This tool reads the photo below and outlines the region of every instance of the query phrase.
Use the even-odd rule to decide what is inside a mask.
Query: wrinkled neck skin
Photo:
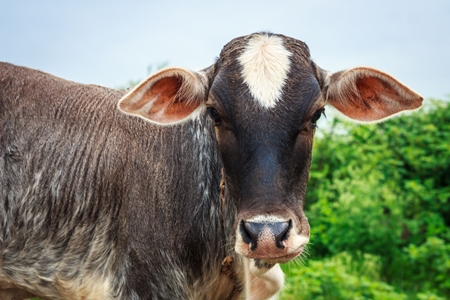
[[[245,280],[243,261],[241,256],[236,254],[234,250],[235,236],[233,225],[236,219],[237,211],[236,203],[230,196],[226,187],[224,201],[220,195],[220,183],[222,179],[222,163],[212,122],[205,112],[185,124],[175,125],[180,127],[175,131],[184,130],[189,131],[183,141],[195,149],[190,155],[199,155],[193,160],[198,161],[198,167],[189,174],[191,178],[182,183],[191,185],[192,195],[201,195],[196,200],[191,217],[191,226],[188,231],[180,234],[185,236],[185,243],[192,243],[203,244],[194,247],[186,246],[186,249],[195,249],[187,257],[197,257],[201,260],[200,265],[189,259],[186,264],[190,264],[192,279],[187,281],[191,283],[190,289],[193,294],[189,295],[190,299],[226,299],[232,294],[237,282],[243,285]],[[233,282],[230,276],[221,271],[222,267],[222,261],[230,255],[233,259],[232,267],[237,281]],[[187,230],[185,227],[178,230]],[[199,258],[199,252],[203,254]]]

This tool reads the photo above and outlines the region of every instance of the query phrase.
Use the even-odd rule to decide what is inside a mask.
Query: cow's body
[[[215,285],[221,269],[221,261],[233,247],[225,245],[219,194],[220,164],[216,149],[207,143],[212,143],[213,128],[206,116],[179,126],[158,126],[120,113],[116,108],[117,102],[124,93],[96,86],[75,84],[34,70],[1,64],[0,117],[2,121],[0,155],[1,215],[1,242],[3,253],[0,272],[1,284],[6,283],[57,298],[63,295],[71,300],[83,295],[88,299],[105,299],[108,294],[112,297],[131,296],[174,299],[201,298],[194,288]],[[6,85],[9,94],[1,93]]]
[[[309,226],[302,210],[310,159],[314,122],[320,115],[326,100],[319,92],[328,88],[329,82],[344,77],[340,72],[330,79],[309,60],[306,45],[288,38],[263,34],[238,39],[230,43],[214,66],[199,73],[171,69],[157,74],[126,95],[122,92],[96,86],[73,83],[41,72],[8,64],[0,64],[0,289],[0,296],[20,299],[30,295],[53,299],[233,299],[245,296],[249,299],[264,299],[274,296],[283,284],[283,276],[277,263],[287,262],[301,253],[309,238]],[[416,99],[412,105],[403,105],[401,109],[418,107],[417,95],[402,86],[393,93]],[[348,110],[340,99],[334,105],[351,117],[362,115],[354,103]],[[257,99],[251,105],[225,101],[241,97]],[[396,108],[381,116],[365,116],[359,120],[380,119],[400,110]],[[234,259],[228,270],[223,270],[222,262],[226,257]],[[260,67],[268,69],[262,79],[253,75]],[[294,119],[300,127],[292,126],[286,111],[295,113]],[[300,108],[286,110],[287,98]],[[238,119],[233,118],[246,110],[255,114]],[[220,198],[220,181],[225,181],[224,198]],[[271,84],[259,86],[263,78],[270,79]],[[246,124],[254,121],[257,132]],[[291,162],[292,158],[302,161],[297,166]],[[242,74],[245,84],[236,81]],[[377,106],[377,113],[388,110]],[[361,94],[367,92],[363,81]],[[236,50],[240,56],[232,58]],[[203,106],[207,99],[208,111]]]

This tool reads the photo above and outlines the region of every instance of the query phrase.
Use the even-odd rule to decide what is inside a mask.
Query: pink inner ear
[[[389,75],[373,69],[365,68],[358,68],[345,72],[343,76],[335,77],[336,81],[333,82],[333,77],[329,88],[328,99],[331,104],[345,115],[355,120],[369,122],[381,120],[404,110],[414,109],[420,107],[423,99],[417,94],[405,86]]]
[[[420,96],[416,97],[410,97],[414,95],[399,92],[407,88],[402,86],[398,83],[399,87],[395,88],[396,86],[375,77],[364,77],[357,80],[356,85],[360,93],[362,102],[367,110],[371,110],[371,114],[366,112],[364,116],[359,116],[362,118],[367,118],[369,121],[382,119],[406,109],[416,108],[420,106],[422,101]]]
[[[356,85],[360,95],[360,99],[355,99],[354,104],[353,113],[357,119],[365,119],[369,118],[375,120],[385,118],[385,117],[398,112],[401,108],[391,102],[392,106],[387,105],[383,100],[390,99],[394,99],[397,101],[402,101],[400,95],[391,87],[374,77],[363,77],[356,80]]]
[[[199,101],[196,99],[187,99],[184,95],[180,95],[179,91],[182,85],[182,77],[169,77],[163,78],[156,82],[150,90],[148,90],[143,98],[143,101],[149,101],[147,99],[156,99],[147,114],[149,119],[163,123],[168,123],[180,120],[186,117],[194,111],[198,106]]]
[[[357,80],[356,85],[360,93],[362,99],[366,104],[370,104],[370,106],[377,106],[381,108],[381,100],[379,97],[381,93],[383,96],[392,99],[397,99],[401,100],[401,96],[394,89],[377,78],[371,77],[364,77]]]
[[[162,124],[174,124],[189,119],[189,116],[199,108],[205,100],[206,96],[208,79],[203,73],[192,72],[182,69],[173,68],[160,71],[143,81],[132,90],[121,98],[118,103],[118,108],[123,112],[134,116],[138,116],[149,121]]]

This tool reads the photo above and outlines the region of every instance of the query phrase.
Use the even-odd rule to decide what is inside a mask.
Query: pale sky
[[[174,66],[197,70],[211,65],[219,54],[223,46],[233,38],[259,31],[267,31],[284,34],[306,42],[310,48],[312,57],[319,66],[332,72],[359,66],[370,66],[387,72],[426,98],[449,98],[450,86],[450,0],[406,1],[385,0],[369,1],[344,0],[340,1],[301,0],[253,1],[236,0],[226,1],[200,0],[180,1],[115,1],[86,0],[68,1],[44,0],[34,1],[12,0],[0,0],[0,60],[41,70],[70,80],[113,87],[126,85],[130,80],[146,78],[148,66],[168,62],[170,66]]]

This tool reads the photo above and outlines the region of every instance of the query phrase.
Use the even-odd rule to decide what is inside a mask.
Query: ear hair
[[[208,80],[203,72],[192,72],[187,70],[174,68],[168,68],[160,71],[144,80],[119,100],[118,108],[125,113],[143,118],[148,121],[159,124],[172,124],[184,121],[206,101],[208,86]]]
[[[410,110],[415,109],[421,106],[423,98],[388,74],[369,68],[360,67],[344,71],[338,72],[327,76],[324,82],[323,90],[326,94],[326,100],[343,114],[352,119],[362,122],[370,122],[382,120],[405,110]]]

